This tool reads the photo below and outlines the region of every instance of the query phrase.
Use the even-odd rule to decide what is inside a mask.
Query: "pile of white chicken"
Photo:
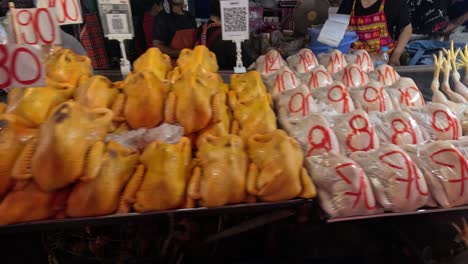
[[[420,90],[411,78],[401,77],[390,65],[382,65],[375,69],[368,53],[364,49],[345,55],[338,50],[316,57],[311,50],[304,49],[284,61],[276,50],[271,50],[265,55],[258,58],[256,65],[273,97],[280,124],[290,135],[299,141],[306,157],[305,164],[317,187],[321,206],[332,217],[340,217],[373,214],[383,212],[408,212],[424,207],[441,207],[446,208],[468,204],[468,138],[462,137],[468,134],[468,48],[454,51],[453,44],[451,49],[435,58],[434,78],[431,88],[434,93],[433,100],[426,104]],[[465,68],[464,81],[460,82],[459,65]],[[440,69],[443,73],[441,92],[439,78]],[[449,83],[450,76],[455,86],[453,90]]]

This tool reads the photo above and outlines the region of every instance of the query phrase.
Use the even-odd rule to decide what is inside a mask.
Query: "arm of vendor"
[[[382,46],[387,46],[391,53],[390,64],[399,65],[399,60],[402,53],[412,34],[412,28],[410,20],[409,9],[405,0],[343,0],[339,8],[338,14],[351,14],[349,29],[354,31],[358,34],[359,40],[353,44],[353,48],[364,49],[371,53],[378,53]]]

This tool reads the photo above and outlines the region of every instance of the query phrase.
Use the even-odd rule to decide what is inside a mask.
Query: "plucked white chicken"
[[[468,162],[464,155],[452,144],[447,141],[437,141],[432,143],[420,145],[409,145],[403,146],[404,149],[416,163],[422,171],[425,176],[433,197],[443,208],[447,208],[464,205],[468,204]]]
[[[332,151],[339,153],[340,150],[337,138],[329,123],[325,117],[319,114],[315,113],[301,119],[282,121],[283,126],[287,132],[299,142],[306,157],[320,155]]]
[[[349,92],[353,100],[356,109],[362,109],[369,113],[374,111],[381,112],[389,111],[394,109],[393,104],[391,98],[380,82],[373,81],[365,85],[361,88],[355,88],[350,90]]]
[[[330,75],[324,66],[320,65],[311,70],[310,72],[299,74],[298,75],[304,85],[305,84],[311,90],[316,88],[325,87],[332,84],[333,80],[332,76]]]
[[[395,212],[407,212],[414,211],[427,204],[430,196],[427,184],[423,174],[406,152],[396,145],[389,144],[372,151],[364,152],[355,152],[350,155],[350,158],[355,161],[363,168],[373,187],[375,196],[378,202],[385,210]]]
[[[334,130],[339,142],[342,153],[348,154],[357,151],[369,151],[373,149],[377,149],[379,146],[379,140],[374,128],[372,125],[366,112],[362,110],[355,110],[355,111],[342,115],[336,116]]]
[[[310,49],[306,48],[302,49],[297,53],[287,58],[287,62],[289,66],[290,67],[295,71],[298,73],[304,73],[312,71],[317,65],[318,67],[318,61],[315,55]]]
[[[457,103],[463,104],[467,103],[467,100],[460,94],[452,90],[449,83],[449,79],[452,68],[450,62],[447,60],[443,60],[442,65],[443,76],[443,80],[441,86],[442,91],[445,93],[452,102]]]
[[[383,64],[376,68],[373,72],[369,74],[369,78],[372,80],[380,82],[383,86],[390,86],[394,84],[400,77],[400,76],[392,66],[385,64]]]
[[[331,85],[327,87],[315,89],[311,91],[313,97],[317,99],[318,103],[321,103],[326,105],[333,109],[338,113],[349,113],[355,109],[353,101],[345,85],[338,81],[336,81]]]
[[[331,152],[322,156],[307,157],[305,163],[313,180],[316,185],[321,206],[331,217],[340,217],[364,215],[379,213],[381,210],[378,208],[371,185],[364,171],[357,163],[343,155]]]
[[[394,106],[398,105],[402,108],[410,107],[414,107],[419,108],[424,106],[425,104],[424,98],[414,80],[410,78],[405,77],[401,77],[400,79],[396,81],[393,85],[386,88],[386,89],[390,96],[393,100]]]
[[[346,61],[351,64],[357,64],[363,72],[369,73],[373,71],[374,71],[374,65],[372,60],[368,52],[364,49],[359,49],[361,50],[355,50],[350,53],[352,54],[349,54],[345,55]]]
[[[458,140],[463,134],[461,124],[457,116],[445,105],[438,103],[430,103],[421,108],[417,109],[412,107],[409,112],[416,121],[421,128],[425,139],[438,140]]]
[[[269,50],[266,54],[259,57],[257,59],[255,63],[256,70],[263,76],[261,77],[267,78],[275,74],[279,71],[281,67],[286,66],[286,63],[279,52],[274,49]]]
[[[318,112],[318,106],[315,101],[307,87],[301,86],[297,88],[283,92],[276,98],[276,107],[278,111],[280,119],[291,119],[295,120],[303,118],[314,112]]]
[[[412,144],[416,144],[423,143],[424,139],[422,131],[418,124],[411,116],[408,112],[400,110],[395,110],[391,111],[388,111],[384,113],[372,113],[369,115],[372,125],[373,125],[381,143],[384,144],[392,144],[399,145]]]
[[[294,89],[300,86],[301,82],[296,76],[294,72],[287,66],[284,66],[279,69],[277,73],[272,75],[267,79],[266,84],[271,95],[275,99],[283,92],[289,90]]]
[[[363,72],[360,67],[356,64],[348,64],[343,70],[342,72],[337,73],[334,77],[334,79],[339,80],[349,88],[351,88],[363,86],[369,83],[369,78],[367,74],[368,73]]]
[[[318,55],[319,59],[319,63],[324,66],[331,75],[333,75],[341,71],[346,67],[347,63],[345,58],[343,54],[340,50],[334,49],[332,52],[328,53],[323,53]]]

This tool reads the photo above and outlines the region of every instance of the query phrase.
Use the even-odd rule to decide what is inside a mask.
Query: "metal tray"
[[[4,226],[0,226],[0,233],[44,231],[61,228],[70,228],[91,225],[103,225],[124,223],[130,221],[155,218],[160,217],[187,216],[202,216],[228,214],[241,213],[258,213],[275,210],[299,207],[303,205],[314,203],[312,199],[294,199],[294,200],[275,202],[268,202],[232,205],[212,208],[205,208],[205,207],[186,209],[181,209],[165,211],[157,211],[145,213],[133,213],[112,215],[95,217],[73,218],[29,222]]]

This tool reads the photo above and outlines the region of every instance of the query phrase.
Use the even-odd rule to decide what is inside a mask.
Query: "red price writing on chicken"
[[[60,44],[61,41],[59,33],[59,29],[53,9],[47,8],[32,8],[30,9],[15,9],[14,14],[14,20],[17,39],[17,44],[43,45]]]
[[[40,4],[37,4],[42,7],[46,7],[53,8],[56,14],[58,25],[77,24],[83,23],[83,22],[79,0],[39,0]]]
[[[0,45],[0,89],[8,90],[9,88],[14,87],[43,86],[44,84],[44,67],[40,60],[40,50],[28,45],[19,45],[9,44],[7,45]]]

